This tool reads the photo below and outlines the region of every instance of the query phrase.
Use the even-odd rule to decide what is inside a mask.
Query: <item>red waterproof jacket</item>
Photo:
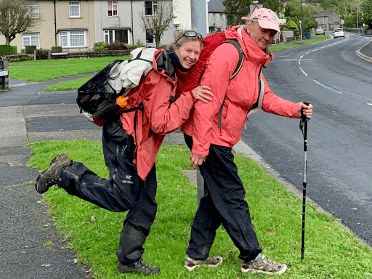
[[[177,76],[173,73],[171,78],[165,69],[161,69],[157,64],[162,64],[161,67],[173,71],[173,67],[170,65],[170,61],[159,62],[154,59],[153,64],[153,68],[141,81],[139,85],[133,89],[129,95],[128,104],[125,109],[137,107],[142,102],[144,106],[144,109],[121,114],[120,119],[127,134],[133,136],[136,146],[136,151],[134,161],[137,167],[138,174],[141,179],[145,180],[154,163],[159,150],[164,138],[165,134],[172,132],[179,128],[189,117],[190,110],[192,109],[194,102],[194,97],[190,91],[182,93],[175,101],[171,103],[171,96],[175,97],[177,80]],[[155,52],[155,58],[159,52],[164,51],[162,48]]]
[[[214,95],[211,102],[205,103],[201,102],[197,102],[189,119],[182,127],[183,132],[193,137],[193,144],[192,153],[204,157],[209,154],[209,148],[211,144],[228,147],[232,147],[240,140],[243,127],[246,121],[248,110],[258,101],[259,91],[259,74],[262,68],[266,66],[271,60],[273,56],[266,53],[256,45],[243,28],[243,26],[236,26],[226,30],[225,34],[227,40],[232,39],[237,39],[244,53],[244,61],[242,67],[237,75],[230,80],[230,78],[237,66],[239,59],[239,55],[237,50],[232,44],[226,43],[221,44],[211,55],[202,78],[199,85],[208,85]],[[278,115],[294,118],[300,118],[298,111],[298,105],[277,96],[271,91],[263,75],[262,76],[264,83],[264,94],[261,108],[266,112]],[[221,128],[218,127],[219,117],[219,110],[223,102],[222,119],[222,124]]]

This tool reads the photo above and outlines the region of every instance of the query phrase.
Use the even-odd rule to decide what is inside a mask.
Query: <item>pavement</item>
[[[0,279],[7,279],[45,278],[52,279],[91,278],[89,268],[75,263],[76,256],[74,252],[66,248],[67,244],[55,228],[53,219],[48,213],[48,209],[42,202],[43,196],[38,194],[34,188],[34,183],[39,171],[28,167],[27,163],[31,155],[31,150],[27,144],[33,142],[48,140],[90,139],[101,140],[101,129],[88,121],[81,115],[75,102],[76,92],[43,92],[44,88],[54,83],[79,77],[75,76],[47,82],[23,82],[15,80],[10,80],[12,89],[0,93],[0,200]],[[299,196],[303,196],[297,187],[286,181],[246,144],[241,141],[234,146],[233,150],[249,157],[256,161],[260,166],[283,183]],[[183,135],[179,130],[166,136],[164,144],[180,145],[184,144]],[[366,60],[372,61],[372,40],[356,52]],[[196,184],[197,178],[196,170],[187,173],[192,181]]]

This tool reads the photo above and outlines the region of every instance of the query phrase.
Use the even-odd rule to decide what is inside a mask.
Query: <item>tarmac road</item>
[[[42,196],[35,191],[33,182],[40,171],[26,167],[31,151],[27,143],[45,140],[92,139],[101,140],[101,129],[88,121],[81,115],[75,102],[76,92],[43,92],[44,88],[51,84],[60,82],[64,80],[77,78],[76,76],[67,78],[41,83],[9,80],[13,88],[5,92],[0,92],[0,117],[1,121],[0,134],[0,266],[0,278],[4,279],[49,278],[47,279],[62,278],[71,279],[90,278],[89,268],[73,263],[76,256],[73,251],[64,248],[66,244],[56,230],[53,224],[53,220],[47,213],[48,208],[41,203]],[[234,147],[235,151],[246,155],[257,161],[260,165],[286,184],[288,188],[301,195],[295,186],[281,179],[279,174],[274,170],[269,168],[267,164],[244,143],[240,142]],[[184,144],[182,134],[176,131],[166,137],[164,144]],[[360,51],[372,58],[372,41]],[[52,247],[45,247],[45,243],[53,243]]]

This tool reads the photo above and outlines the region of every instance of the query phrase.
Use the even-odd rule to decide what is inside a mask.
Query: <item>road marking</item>
[[[358,95],[353,93],[347,92],[343,92],[336,89],[330,87],[310,77],[314,82],[326,89],[341,95],[345,94],[351,96],[355,97],[364,101],[369,101],[369,100]],[[345,40],[341,40],[343,41],[340,41],[315,49],[312,51],[313,52],[320,50],[324,48],[332,46],[343,42]],[[311,52],[309,52],[307,52],[307,53],[303,55],[298,59],[299,65],[301,65],[301,61],[304,60],[314,60],[312,59],[304,59],[302,58]],[[308,77],[309,75],[303,70],[301,66],[299,66],[300,71],[306,76]],[[372,103],[367,102],[366,104],[369,106],[372,106]]]
[[[305,76],[309,76],[308,75],[306,72],[305,73],[301,67],[299,67],[302,72]]]

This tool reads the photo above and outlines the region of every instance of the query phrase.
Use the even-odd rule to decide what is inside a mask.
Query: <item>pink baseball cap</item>
[[[251,15],[250,17],[242,17],[241,19],[249,20],[252,19],[257,19],[260,26],[261,27],[265,29],[271,29],[275,30],[280,33],[280,22],[278,17],[276,13],[270,9],[262,8],[258,9],[256,9]]]

